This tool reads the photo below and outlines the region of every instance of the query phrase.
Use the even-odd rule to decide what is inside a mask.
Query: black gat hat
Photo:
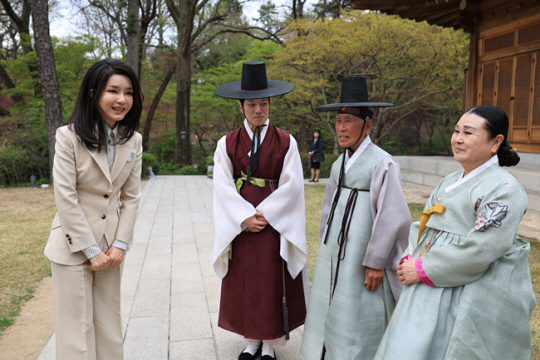
[[[317,111],[338,111],[343,108],[385,107],[394,106],[390,103],[372,102],[369,101],[366,78],[361,76],[346,77],[342,81],[341,94],[339,103],[323,105],[316,108]]]
[[[214,94],[220,97],[243,100],[267,98],[273,97],[285,94],[294,90],[294,85],[287,82],[267,79],[265,64],[263,61],[247,61],[243,63],[242,76],[242,80],[224,84],[218,87],[214,90]]]

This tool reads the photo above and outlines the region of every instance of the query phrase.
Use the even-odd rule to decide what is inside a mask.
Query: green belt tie
[[[241,172],[242,176],[236,180],[236,188],[238,193],[240,193],[240,190],[244,182],[247,181],[247,176],[245,173]],[[259,187],[265,187],[265,179],[250,177],[250,183]]]

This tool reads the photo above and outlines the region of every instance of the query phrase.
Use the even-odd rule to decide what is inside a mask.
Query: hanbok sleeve
[[[478,280],[493,262],[505,255],[512,246],[517,234],[517,229],[527,207],[527,198],[525,192],[519,183],[514,179],[496,179],[498,184],[485,191],[480,197],[476,191],[471,191],[470,203],[463,206],[473,206],[477,208],[475,225],[459,244],[455,243],[434,249],[425,253],[416,264],[417,270],[423,271],[425,277],[437,287],[450,287],[466,285]]]
[[[403,193],[401,185],[399,164],[391,157],[387,156],[379,162],[374,170],[370,187],[370,197],[373,222],[372,233],[363,262],[364,266],[380,270],[387,268],[394,270],[398,267],[399,260],[407,245],[410,226],[412,221],[406,200]]]
[[[238,194],[233,177],[233,168],[232,163],[226,151],[226,138],[224,137],[218,141],[214,157],[214,167],[213,178],[214,194],[213,201],[214,217],[215,239],[213,259],[213,263],[216,274],[222,278],[226,275],[228,268],[228,253],[230,249],[230,245],[234,238],[246,228],[241,223],[249,217],[254,215],[256,211],[252,204],[245,200]]]
[[[305,207],[303,174],[301,161],[295,138],[290,135],[290,146],[288,152],[286,153],[282,170],[278,184],[278,188],[257,206],[257,210],[261,212],[272,227],[281,234],[280,255],[287,263],[289,272],[294,279],[305,266],[307,262],[307,249],[305,231]]]

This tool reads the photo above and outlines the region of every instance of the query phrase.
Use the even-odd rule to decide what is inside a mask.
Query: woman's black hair
[[[319,135],[318,139],[322,139],[322,135],[320,130],[319,129],[315,129],[314,132],[317,132]]]
[[[483,118],[485,121],[485,128],[488,132],[490,140],[495,138],[498,135],[503,135],[504,139],[499,148],[497,153],[499,160],[499,166],[514,166],[518,164],[520,160],[520,158],[516,151],[511,147],[510,143],[507,139],[509,124],[508,118],[504,111],[494,106],[488,105],[481,105],[472,108],[467,111],[467,113],[471,113]]]
[[[131,81],[133,92],[133,103],[131,109],[119,123],[117,144],[122,144],[128,141],[134,134],[138,128],[142,111],[143,97],[138,79],[133,70],[126,64],[118,60],[106,59],[97,62],[90,67],[83,79],[73,111],[68,121],[68,124],[73,124],[75,133],[89,150],[99,150],[106,149],[106,132],[104,123],[98,109],[98,105],[109,79],[113,75],[123,75],[128,77]]]

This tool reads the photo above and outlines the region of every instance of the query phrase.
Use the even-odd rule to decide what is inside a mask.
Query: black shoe
[[[246,352],[243,352],[239,355],[238,360],[255,360],[256,358],[256,356]]]
[[[274,355],[273,357],[269,355],[265,355],[261,357],[261,360],[276,360],[275,352],[274,351]]]
[[[313,181],[315,180],[312,179],[308,180],[308,182],[315,182]]]
[[[319,182],[319,180],[313,180],[313,182]]]
[[[254,355],[249,354],[251,353],[243,352],[239,355],[238,360],[255,360],[262,350],[262,340],[261,343],[258,349]]]

